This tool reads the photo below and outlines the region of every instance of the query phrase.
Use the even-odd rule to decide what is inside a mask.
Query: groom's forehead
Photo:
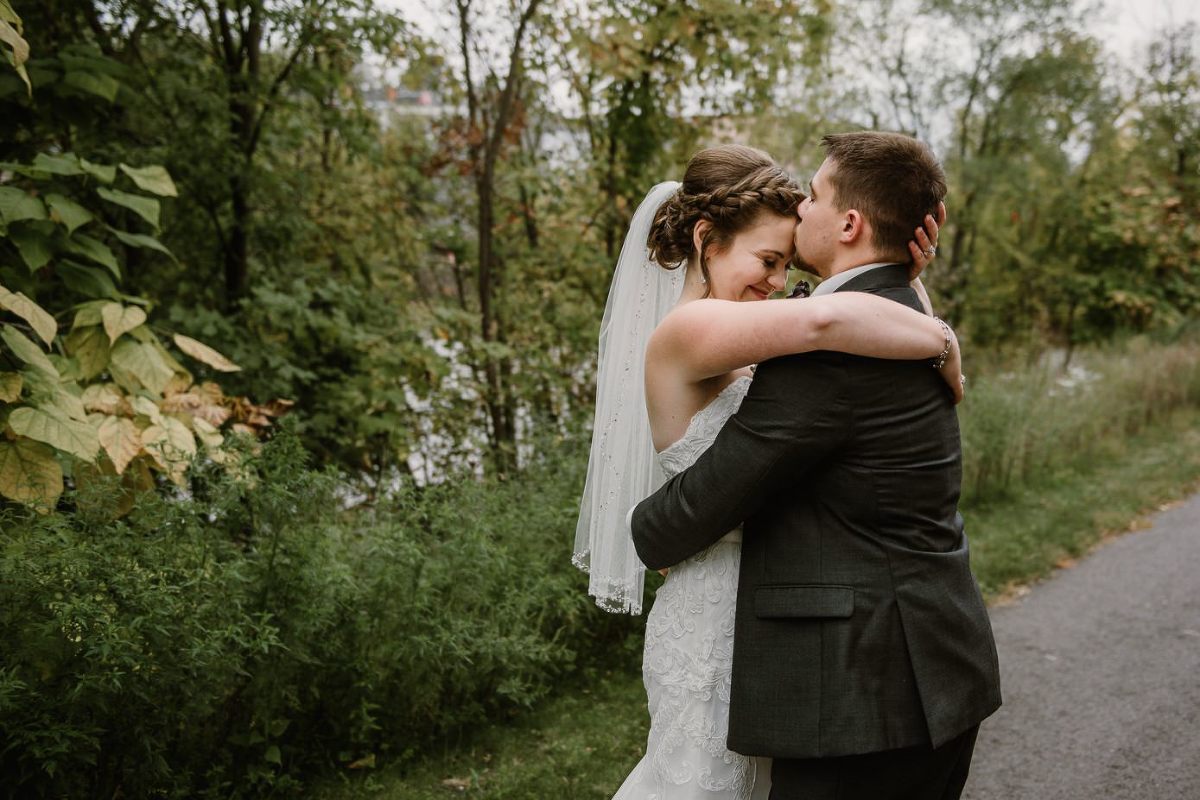
[[[827,182],[829,175],[833,170],[835,165],[827,158],[822,163],[813,173],[809,181],[809,186],[811,190],[818,181],[822,183]]]

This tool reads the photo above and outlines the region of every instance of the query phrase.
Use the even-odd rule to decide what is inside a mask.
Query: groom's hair
[[[923,142],[903,134],[873,131],[825,135],[822,140],[827,156],[836,165],[829,180],[834,192],[833,203],[841,211],[856,208],[870,222],[873,232],[873,244],[879,253],[891,257],[902,254],[908,261],[908,244],[927,213],[937,217],[937,204],[944,199],[947,189],[944,171],[930,148]]]

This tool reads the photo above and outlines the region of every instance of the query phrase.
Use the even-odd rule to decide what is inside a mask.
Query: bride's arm
[[[818,350],[828,350],[886,359],[915,360],[940,356],[946,345],[945,330],[937,320],[886,298],[858,292],[845,292],[799,300],[781,300],[744,303],[711,299],[695,300],[672,311],[651,337],[646,360],[678,371],[685,381],[696,382],[775,357]],[[961,363],[957,340],[951,332],[951,352],[941,372],[958,403],[962,398]]]
[[[647,357],[659,364],[670,364],[683,372],[686,380],[698,381],[786,354],[825,350],[889,359],[913,360],[937,356],[943,350],[945,339],[941,325],[932,318],[889,299],[858,292],[845,292],[798,300],[780,300],[748,303],[709,299],[695,300],[672,311],[652,336]]]

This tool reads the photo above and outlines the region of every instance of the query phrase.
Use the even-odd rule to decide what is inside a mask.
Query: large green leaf
[[[117,190],[100,187],[97,191],[101,198],[120,206],[127,208],[140,216],[152,225],[156,230],[159,226],[160,204],[158,200]]]
[[[60,383],[50,397],[39,400],[36,404],[41,407],[53,410],[71,419],[81,422],[87,422],[87,413],[81,399],[70,392]]]
[[[44,514],[52,510],[63,489],[62,473],[53,450],[44,444],[26,439],[20,439],[13,442],[0,441],[0,493],[11,499],[31,506]]]
[[[109,247],[99,240],[83,234],[76,234],[68,239],[66,248],[68,252],[85,257],[109,269],[117,280],[122,279],[120,267],[115,255]]]
[[[160,395],[174,373],[163,361],[152,345],[126,338],[119,341],[112,349],[111,360],[113,364],[136,377],[139,382],[153,393]]]
[[[76,312],[72,326],[73,329],[91,325],[100,325],[102,322],[102,309],[109,303],[104,300],[95,300],[80,304],[76,308]]]
[[[8,325],[3,325],[0,329],[0,337],[19,359],[55,378],[59,377],[58,372],[40,348],[16,329]]]
[[[106,184],[111,184],[115,180],[116,174],[116,167],[114,166],[95,164],[81,158],[80,165],[84,172],[96,178]]]
[[[52,219],[63,224],[67,229],[69,233],[73,233],[78,228],[94,219],[93,214],[82,206],[59,194],[48,194],[46,198],[46,202],[50,209]]]
[[[43,220],[47,218],[46,210],[41,200],[16,187],[0,186],[0,220],[7,224],[23,220]]]
[[[102,308],[101,313],[104,329],[108,335],[111,342],[115,342],[122,334],[132,330],[143,324],[147,318],[145,311],[135,306],[124,306],[119,303],[109,303]]]
[[[109,230],[119,241],[128,246],[138,248],[144,248],[156,250],[165,254],[174,260],[176,260],[172,252],[158,240],[150,236],[142,234],[136,234],[118,230],[110,227]]]
[[[64,176],[75,176],[84,174],[79,158],[72,153],[53,155],[45,153],[38,153],[35,157],[32,167],[36,170],[52,174]]]
[[[161,196],[178,197],[177,189],[165,167],[155,165],[139,168],[132,167],[121,162],[120,169],[128,175],[140,189]]]
[[[8,236],[15,246],[31,272],[35,272],[48,263],[54,256],[53,238],[53,228],[44,227],[53,223],[34,221],[28,221],[9,227]]]
[[[14,409],[7,422],[14,432],[31,439],[42,442],[87,461],[93,461],[99,453],[100,445],[96,430],[90,424],[71,419],[54,407],[25,407]]]
[[[57,332],[57,323],[52,316],[24,294],[19,292],[13,293],[0,284],[0,308],[4,308],[20,317],[28,322],[47,345],[51,344]]]
[[[55,270],[69,289],[89,297],[107,297],[117,301],[121,296],[107,271],[99,268],[83,265],[67,260],[58,260]]]
[[[102,372],[108,367],[111,356],[110,342],[104,330],[98,324],[74,329],[66,338],[64,344],[68,354],[75,358],[79,366],[82,379],[89,380]]]
[[[103,98],[111,103],[115,100],[121,86],[120,82],[109,76],[96,73],[76,70],[68,70],[64,76],[63,81],[66,85]]]

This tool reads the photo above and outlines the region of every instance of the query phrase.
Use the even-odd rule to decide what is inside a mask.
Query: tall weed
[[[1180,407],[1200,405],[1200,342],[1185,340],[1162,345],[1141,337],[1112,347],[1078,352],[1064,371],[1061,354],[1045,354],[1030,364],[1007,369],[998,369],[969,383],[967,399],[960,408],[964,456],[963,501],[966,506],[1002,498],[1013,489],[1029,484],[1048,471],[1104,451],[1102,445],[1140,432]]]

